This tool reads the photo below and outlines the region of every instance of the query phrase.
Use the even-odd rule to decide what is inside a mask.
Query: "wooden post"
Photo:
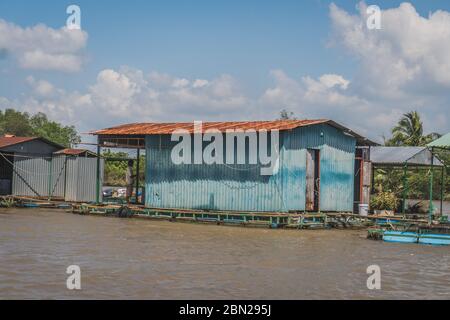
[[[64,201],[66,201],[66,197],[67,181],[67,165],[68,155],[63,156],[65,157],[64,164],[64,192],[63,197],[64,195]]]
[[[48,183],[48,201],[52,200],[51,199],[52,187],[52,177],[53,155],[51,155],[50,158],[49,174]]]
[[[97,140],[97,159],[96,178],[96,203],[99,204],[100,204],[100,158],[101,148],[98,139]]]
[[[405,162],[403,170],[403,200],[402,209],[402,213],[405,214],[406,206],[406,198],[408,189],[407,180],[407,163]]]
[[[136,171],[136,175],[135,180],[136,178],[135,185],[136,190],[135,195],[135,202],[137,205],[138,201],[138,196],[139,180],[140,162],[140,150],[141,149],[137,148],[137,156]]]

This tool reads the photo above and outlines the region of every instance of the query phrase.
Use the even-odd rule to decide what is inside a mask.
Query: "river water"
[[[0,209],[0,299],[82,299],[286,299],[411,299],[450,299],[450,248],[412,244],[391,244],[366,239],[366,231],[330,230],[278,230],[247,228],[147,220],[74,215],[61,210],[50,209]],[[66,285],[66,268],[70,265],[79,265],[81,270],[81,290],[67,290]],[[376,264],[381,267],[381,290],[368,290],[366,267]]]

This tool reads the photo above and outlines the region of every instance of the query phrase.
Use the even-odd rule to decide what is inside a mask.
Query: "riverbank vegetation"
[[[73,144],[79,143],[81,139],[74,126],[65,126],[57,122],[49,120],[46,114],[39,112],[33,115],[26,112],[22,112],[11,109],[7,109],[3,111],[0,109],[0,135],[9,134],[19,136],[37,136],[42,137],[66,147],[69,147]]]
[[[385,146],[425,146],[432,141],[440,137],[440,134],[433,132],[425,135],[422,119],[417,111],[411,111],[403,115],[396,125],[392,129],[390,138],[383,137]],[[429,180],[431,172],[430,168],[408,168],[407,175],[407,198],[412,199],[429,199]],[[377,169],[374,173],[374,181],[376,186],[382,190],[394,193],[397,197],[401,197],[405,187],[403,179],[403,168],[397,169]],[[433,199],[439,200],[441,196],[441,190],[444,188],[445,200],[450,200],[449,190],[450,188],[450,175],[446,176],[443,187],[441,184],[441,169],[434,169],[433,192]],[[450,156],[448,152],[436,151],[436,156],[448,165],[450,162]]]

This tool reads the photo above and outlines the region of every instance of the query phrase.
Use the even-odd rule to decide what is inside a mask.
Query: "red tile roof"
[[[294,129],[298,127],[317,124],[330,122],[329,120],[321,119],[315,120],[287,120],[265,121],[214,122],[202,122],[202,132],[203,132],[209,129],[214,129],[224,133],[228,129],[237,129],[246,130],[251,129],[258,130],[265,129],[269,131],[272,130],[277,130],[281,131]],[[132,123],[104,129],[91,132],[91,134],[98,135],[148,135],[171,134],[176,130],[183,129],[193,134],[194,126],[193,122],[181,122],[179,123]]]

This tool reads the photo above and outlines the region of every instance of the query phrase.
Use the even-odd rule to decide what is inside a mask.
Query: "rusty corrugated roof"
[[[6,136],[0,136],[0,148],[2,148],[25,142],[37,139],[37,137],[26,137]]]
[[[229,129],[234,129],[247,130],[251,129],[258,130],[265,129],[269,131],[272,130],[277,130],[281,131],[286,130],[290,130],[298,127],[329,122],[329,120],[321,119],[314,120],[287,120],[265,121],[243,121],[221,122],[202,122],[202,132],[210,129],[214,129],[223,132]],[[176,130],[186,130],[192,134],[194,130],[194,126],[193,122],[181,122],[177,123],[132,123],[104,129],[91,132],[91,134],[98,135],[148,135],[171,134]]]
[[[52,145],[58,149],[64,149],[64,147],[63,146],[59,144],[42,137],[29,137],[9,136],[0,136],[0,148],[3,148],[11,146],[18,144],[35,140],[40,140],[45,143],[51,145]]]
[[[57,154],[75,155],[78,155],[86,152],[89,150],[83,149],[79,149],[65,148],[67,149],[60,150],[54,153]]]

